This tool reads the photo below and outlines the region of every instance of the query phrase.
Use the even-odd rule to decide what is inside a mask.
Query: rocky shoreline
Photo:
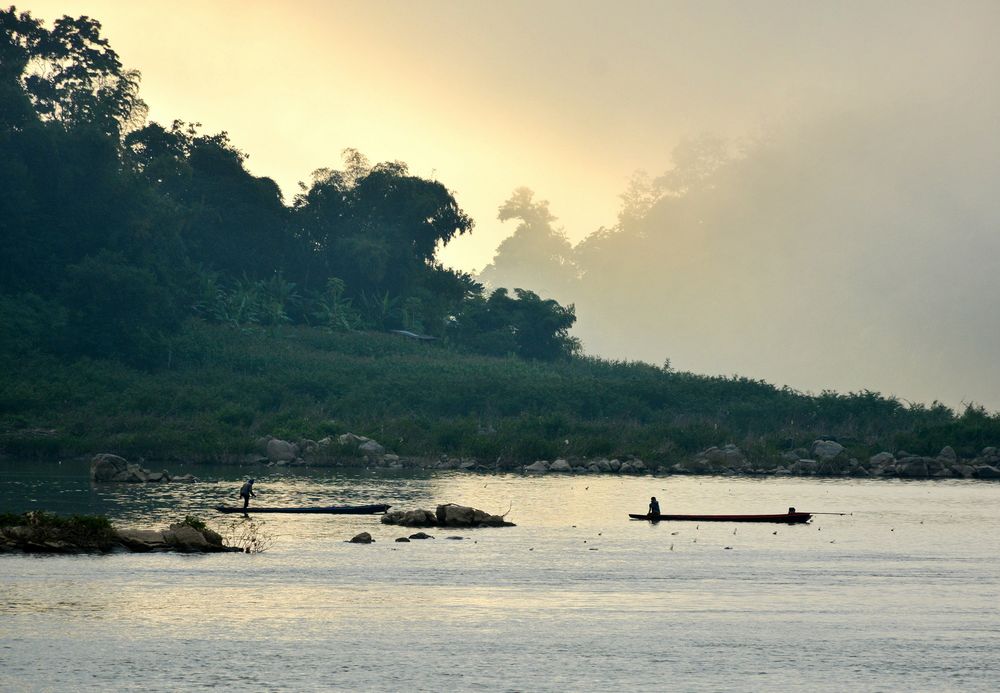
[[[768,457],[751,456],[735,444],[710,447],[684,460],[670,463],[643,460],[632,456],[617,458],[537,460],[531,463],[499,460],[489,463],[473,458],[453,458],[443,455],[437,458],[409,458],[394,454],[374,439],[349,433],[316,441],[305,439],[295,442],[269,437],[259,439],[256,444],[261,454],[248,456],[244,462],[275,467],[350,467],[359,466],[388,469],[452,470],[478,472],[518,472],[528,474],[649,474],[815,476],[847,476],[851,477],[1000,479],[1000,452],[996,446],[985,447],[974,457],[961,459],[949,445],[933,456],[912,454],[904,450],[879,452],[864,458],[851,455],[846,446],[833,439],[817,439],[808,447],[793,448]]]
[[[976,456],[961,458],[951,446],[944,446],[937,455],[912,454],[904,450],[880,452],[866,456],[852,455],[846,446],[833,439],[816,439],[810,446],[793,448],[771,455],[749,454],[735,444],[710,447],[680,461],[646,461],[634,456],[590,459],[561,458],[531,462],[499,460],[488,462],[469,457],[455,458],[444,455],[434,458],[400,456],[389,451],[380,443],[370,438],[349,433],[316,441],[305,439],[293,442],[268,436],[257,441],[258,453],[245,456],[238,460],[241,465],[264,466],[275,469],[305,467],[368,468],[394,470],[448,470],[484,473],[641,475],[646,474],[804,476],[1000,480],[1000,449],[995,446],[984,447]],[[102,452],[91,459],[91,479],[96,482],[149,483],[198,481],[193,475],[171,475],[167,471],[153,472],[116,455]]]

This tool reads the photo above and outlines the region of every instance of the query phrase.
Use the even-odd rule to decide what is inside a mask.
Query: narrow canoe
[[[392,506],[385,504],[371,504],[373,505],[350,506],[291,507],[275,507],[249,506],[246,510],[241,506],[217,506],[217,511],[225,513],[282,513],[345,514],[370,514],[385,513]]]
[[[654,516],[643,514],[629,514],[630,519],[656,521],[694,521],[745,522],[760,522],[783,523],[791,524],[808,522],[812,517],[811,513],[801,512],[793,513],[744,515],[696,515],[662,514]]]

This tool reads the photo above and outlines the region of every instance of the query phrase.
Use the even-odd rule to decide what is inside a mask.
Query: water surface
[[[275,544],[265,553],[201,555],[146,554],[60,557],[0,556],[0,690],[170,689],[249,686],[257,689],[460,690],[769,690],[794,687],[821,690],[995,690],[1000,654],[1000,484],[958,481],[828,480],[716,477],[541,477],[319,470],[271,474],[258,469],[258,504],[390,503],[401,509],[455,502],[509,515],[516,528],[432,531],[436,539],[403,544],[392,541],[413,531],[381,525],[376,516],[260,515]],[[193,484],[92,486],[81,463],[16,465],[0,465],[0,512],[32,509],[108,514],[119,526],[163,526],[192,513],[222,531],[241,519],[212,513],[215,504],[236,502],[241,470],[223,467],[171,468],[172,473],[193,472],[203,480]],[[800,510],[854,512],[849,516],[819,516],[807,526],[641,522],[628,520],[627,512],[643,512],[650,495],[657,495],[664,512],[782,512],[791,504]],[[344,543],[360,531],[371,531],[377,542],[367,546]]]

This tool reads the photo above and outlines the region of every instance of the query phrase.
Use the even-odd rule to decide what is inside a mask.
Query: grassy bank
[[[258,435],[315,439],[348,431],[373,437],[398,454],[420,456],[442,454],[525,460],[634,454],[653,461],[671,461],[711,445],[736,442],[753,457],[807,444],[819,436],[835,436],[858,456],[882,448],[931,455],[947,444],[968,457],[1000,439],[1000,417],[971,406],[959,416],[943,406],[911,406],[870,393],[808,395],[741,378],[715,378],[672,372],[649,365],[583,358],[547,363],[466,354],[442,344],[415,342],[394,335],[374,333],[333,333],[307,328],[247,332],[194,322],[175,338],[169,361],[152,370],[138,370],[113,360],[63,360],[43,354],[4,354],[8,366],[0,376],[0,447],[7,455],[47,457],[107,452],[158,459],[233,459],[251,451]]]

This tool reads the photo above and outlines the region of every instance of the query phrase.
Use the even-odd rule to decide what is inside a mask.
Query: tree
[[[40,22],[30,17],[28,13],[18,14],[13,6],[5,10],[0,9],[0,131],[4,132],[15,128],[20,129],[35,116],[30,101],[24,90],[21,80],[28,63],[38,51],[38,45],[44,35]]]
[[[131,264],[119,253],[103,251],[68,268],[62,291],[63,304],[69,309],[66,341],[72,353],[100,357],[115,357],[137,365],[157,365],[160,359],[166,360],[168,336],[179,326],[180,313],[168,290],[151,270]]]
[[[499,356],[513,354],[527,359],[552,360],[573,356],[580,351],[579,341],[568,334],[576,319],[574,306],[563,307],[553,300],[543,300],[534,292],[516,289],[514,299],[509,295],[506,289],[500,288],[491,293],[488,298],[481,295],[469,299],[453,322],[450,331],[451,338],[458,343],[480,353]]]
[[[40,27],[23,35],[32,57],[23,76],[23,84],[33,107],[43,121],[56,121],[67,127],[92,126],[109,135],[118,137],[139,126],[145,119],[147,107],[137,94],[141,77],[138,71],[124,69],[117,54],[100,34],[101,23],[86,16],[75,18],[65,16],[56,20],[50,32]]]
[[[562,229],[555,229],[552,224],[557,218],[549,211],[548,200],[534,201],[534,192],[525,186],[515,190],[509,199],[499,208],[498,219],[504,221],[515,219],[520,221],[513,234],[501,243],[492,262],[479,274],[479,279],[490,286],[509,288],[531,286],[541,292],[561,298],[567,297],[571,293],[576,280],[577,272],[573,259],[573,249]]]
[[[304,254],[299,249],[299,241],[293,237],[280,189],[272,179],[252,176],[245,168],[246,154],[233,145],[225,131],[210,136],[199,132],[200,124],[175,120],[169,129],[154,122],[124,138],[130,164],[152,186],[175,205],[183,219],[182,234],[190,255],[211,267],[237,277],[245,275],[260,279],[269,279],[279,272],[291,277]]]
[[[388,295],[397,297],[414,293],[434,269],[436,249],[458,235],[472,230],[473,220],[460,208],[451,192],[441,183],[410,175],[405,163],[387,162],[372,166],[354,150],[345,150],[345,170],[320,169],[314,173],[312,183],[294,201],[294,212],[299,235],[309,247],[318,266],[317,275],[342,277],[356,296]]]

